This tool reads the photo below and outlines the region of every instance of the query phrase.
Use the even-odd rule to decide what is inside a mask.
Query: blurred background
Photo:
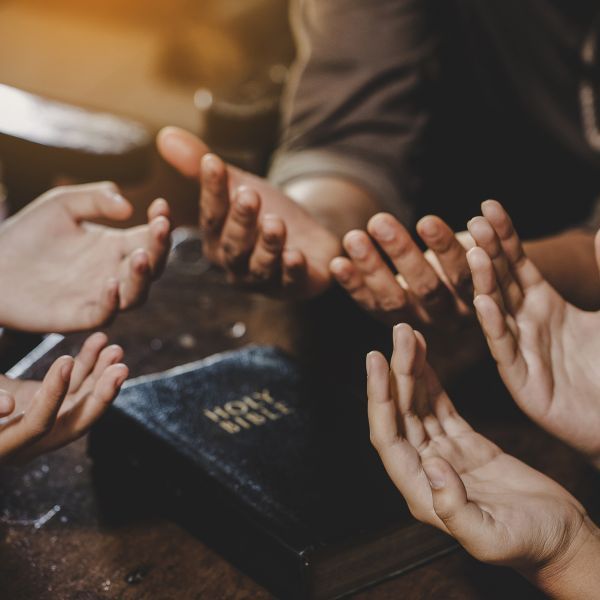
[[[154,160],[152,150],[154,133],[165,124],[178,125],[206,137],[213,148],[234,162],[257,172],[263,172],[277,135],[279,97],[294,50],[288,27],[288,0],[0,0],[0,83],[10,87],[0,87],[0,158],[4,183],[8,189],[7,211],[14,211],[44,189],[56,183],[112,178],[132,186],[146,178]],[[96,111],[124,118],[111,121]],[[15,94],[15,89],[33,93],[36,97]],[[92,112],[70,111],[72,107],[84,107]]]

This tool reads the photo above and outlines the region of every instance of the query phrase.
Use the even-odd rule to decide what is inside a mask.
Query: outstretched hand
[[[160,274],[168,255],[170,226],[168,204],[161,199],[155,201],[148,210],[148,224],[130,229],[115,229],[88,222],[100,219],[123,221],[131,215],[132,206],[119,194],[115,184],[105,182],[58,188],[49,191],[0,226],[0,279],[3,289],[0,298],[0,326],[35,332],[84,330],[100,326],[111,320],[118,311],[136,306],[144,301],[152,281]]]
[[[417,225],[417,231],[430,250],[423,253],[403,224],[390,214],[380,213],[371,218],[366,231],[355,230],[346,234],[343,243],[348,256],[335,258],[331,264],[331,271],[338,282],[362,308],[390,326],[400,322],[410,322],[416,325],[444,330],[455,330],[467,321],[472,320],[471,304],[473,291],[470,273],[466,258],[466,250],[474,245],[468,234],[455,234],[444,221],[434,216],[424,217]],[[374,243],[375,241],[389,261],[385,262]]]
[[[583,547],[593,542],[598,557],[597,530],[578,501],[557,483],[504,452],[492,442],[473,430],[458,413],[426,360],[426,349],[423,337],[405,323],[394,329],[394,351],[390,366],[382,355],[374,352],[367,356],[369,412],[371,438],[391,479],[405,498],[412,513],[417,519],[449,533],[473,556],[485,562],[510,566],[535,579],[541,572],[558,571],[565,565],[570,565]]]
[[[600,314],[583,311],[566,302],[548,283],[525,253],[508,215],[498,202],[488,201],[482,205],[483,216],[470,220],[469,229],[478,247],[468,251],[468,261],[472,271],[475,290],[475,307],[491,351],[497,363],[502,379],[520,408],[541,427],[580,451],[600,469],[600,336]],[[596,239],[596,252],[600,265],[600,234]]]
[[[41,454],[61,447],[84,435],[95,421],[101,416],[117,395],[128,374],[128,368],[120,363],[124,353],[119,346],[107,346],[107,337],[101,333],[96,333],[87,339],[76,357],[63,356],[54,362],[42,382],[16,380],[0,377],[1,416],[5,417],[0,422],[0,463],[21,463]]]
[[[225,269],[231,282],[271,295],[298,298],[313,297],[324,291],[330,284],[329,262],[339,251],[339,243],[335,236],[299,205],[267,181],[225,163],[194,135],[175,127],[167,127],[158,134],[157,143],[161,156],[184,176],[198,180],[201,189],[200,202],[200,224],[203,234],[204,253],[210,261]]]

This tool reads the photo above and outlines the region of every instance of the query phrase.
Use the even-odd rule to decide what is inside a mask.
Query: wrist
[[[297,204],[309,213],[314,219],[331,232],[340,240],[349,231],[353,229],[365,229],[369,218],[382,209],[374,198],[366,191],[355,183],[341,178],[331,177],[317,177],[294,180],[285,186],[285,193]]]
[[[532,573],[524,573],[525,576],[550,597],[560,600],[581,600],[591,597],[591,590],[596,591],[600,586],[600,572],[597,567],[600,563],[600,530],[586,515],[581,526],[566,550],[562,551],[559,555]]]

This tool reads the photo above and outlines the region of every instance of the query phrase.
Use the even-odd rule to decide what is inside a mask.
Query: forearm
[[[532,574],[524,574],[548,596],[557,600],[586,600],[595,596],[600,588],[600,531],[587,516],[573,543],[567,552],[553,563]]]
[[[294,180],[284,187],[285,193],[306,210],[318,221],[340,239],[349,231],[353,229],[364,229],[370,217],[383,209],[380,203],[370,194],[357,184],[349,180],[336,177],[309,177]]]
[[[573,229],[548,238],[524,242],[525,251],[538,267],[544,276],[559,293],[569,301],[584,309],[600,309],[600,282],[594,249],[594,233],[583,229]]]

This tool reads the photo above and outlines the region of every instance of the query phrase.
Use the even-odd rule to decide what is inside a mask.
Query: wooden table
[[[0,599],[90,600],[103,598],[136,599],[264,599],[271,595],[222,559],[219,555],[176,525],[140,511],[138,516],[117,526],[104,523],[94,491],[85,439],[21,468],[6,468],[0,471]],[[121,317],[107,330],[112,340],[124,345],[133,376],[157,371],[251,342],[274,344],[301,356],[333,357],[333,362],[347,373],[355,366],[360,371],[366,347],[382,347],[389,342],[389,333],[378,328],[335,293],[310,305],[296,306],[237,291],[223,283],[221,275],[208,267],[200,256],[198,242],[179,231],[179,242],[163,279],[156,285],[145,308]],[[489,369],[480,368],[460,384],[462,393],[454,398],[462,413],[477,427],[509,451],[557,479],[580,498],[597,519],[600,506],[600,478],[571,451],[536,429],[518,412]],[[530,585],[509,570],[482,565],[459,550],[417,569],[358,594],[360,599],[494,599],[542,597]],[[42,361],[29,369],[31,375],[40,376],[45,368]],[[82,336],[71,336],[67,342],[75,351]]]

